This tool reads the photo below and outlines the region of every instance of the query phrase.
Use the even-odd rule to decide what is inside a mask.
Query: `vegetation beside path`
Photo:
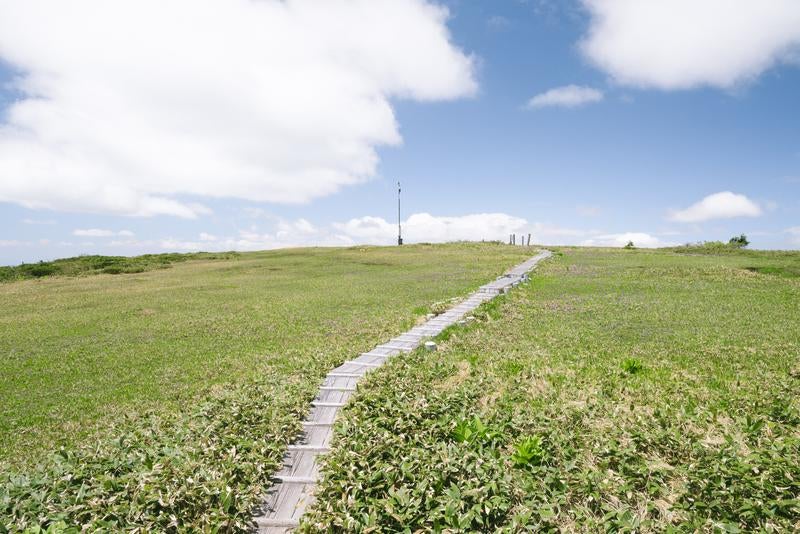
[[[364,380],[338,422],[334,450],[329,454],[316,504],[304,519],[303,531],[463,531],[660,532],[664,531],[783,532],[800,530],[800,276],[800,254],[749,251],[576,249],[566,248],[536,269],[531,282],[484,306],[473,322],[444,331],[437,353],[420,351],[395,358]]]
[[[329,369],[408,328],[438,302],[467,293],[530,256],[530,249],[488,243],[339,249],[300,249],[240,254],[230,258],[174,262],[171,268],[117,276],[54,276],[0,284],[0,507],[0,532],[43,528],[51,531],[102,530],[233,531],[247,529],[251,511],[279,463],[285,444],[293,437],[322,377]]]

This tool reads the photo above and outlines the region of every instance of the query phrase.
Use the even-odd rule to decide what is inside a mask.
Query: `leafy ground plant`
[[[166,531],[236,531],[245,529],[254,502],[262,492],[327,370],[412,326],[420,318],[412,311],[470,291],[528,256],[527,250],[495,244],[454,244],[437,246],[359,247],[348,249],[300,249],[244,254],[225,260],[178,262],[171,268],[121,276],[50,277],[0,284],[0,418],[0,530],[59,529]]]
[[[644,369],[643,363],[639,360],[635,358],[628,358],[622,361],[622,368],[626,373],[631,374],[636,374],[640,372]]]
[[[797,279],[753,272],[749,267],[797,268],[800,254],[749,251],[694,254],[670,251],[587,249],[563,249],[534,273],[532,281],[491,304],[470,324],[450,331],[435,353],[419,352],[397,358],[368,377],[339,423],[334,449],[328,456],[316,505],[301,528],[307,532],[435,531],[688,532],[696,531],[787,532],[800,530],[800,372],[800,286]],[[646,372],[628,373],[619,368],[627,358],[637,362]],[[495,439],[475,439],[490,428]]]

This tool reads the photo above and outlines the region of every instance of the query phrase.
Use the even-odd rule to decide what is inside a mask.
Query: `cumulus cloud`
[[[528,224],[525,219],[501,213],[485,213],[451,217],[445,216],[436,216],[426,213],[412,214],[403,224],[403,238],[410,242],[439,242],[461,240],[506,240],[509,234],[523,230]],[[334,228],[360,242],[383,244],[397,241],[397,223],[391,223],[382,218],[366,216],[352,219],[344,223],[335,223]]]
[[[397,225],[380,217],[366,216],[318,227],[305,219],[289,220],[271,216],[265,226],[256,225],[237,231],[234,235],[220,236],[204,232],[195,239],[167,238],[147,241],[127,240],[112,241],[111,245],[145,250],[157,249],[168,250],[202,250],[211,251],[234,250],[256,250],[303,246],[348,246],[358,244],[388,245],[397,242]],[[404,241],[408,243],[421,242],[443,242],[459,240],[501,240],[505,242],[511,233],[523,234],[532,233],[534,242],[549,244],[559,243],[563,244],[570,243],[597,232],[565,228],[545,223],[529,223],[526,219],[502,213],[473,214],[460,216],[437,216],[426,213],[412,214],[402,223]]]
[[[739,217],[756,217],[762,215],[762,208],[756,203],[744,195],[726,191],[709,195],[685,209],[671,213],[669,219],[673,221],[686,223],[701,222],[716,219],[723,219]]]
[[[576,108],[587,104],[601,101],[604,96],[602,92],[596,89],[584,86],[568,85],[551,89],[543,93],[536,95],[529,100],[526,107],[530,109],[534,109],[546,107]]]
[[[628,232],[624,233],[601,235],[583,241],[580,245],[587,246],[616,247],[623,247],[630,242],[633,242],[636,247],[647,248],[653,248],[669,246],[674,246],[676,243],[665,242],[655,236],[641,232]]]
[[[101,229],[94,228],[90,229],[76,229],[72,232],[74,236],[85,237],[111,237],[113,236],[130,237],[134,236],[134,233],[128,230],[114,231],[106,229]]]
[[[620,84],[669,90],[706,86],[729,88],[750,80],[781,61],[795,61],[800,42],[800,1],[788,0],[582,0],[591,17],[589,32],[580,45],[585,56]]]
[[[114,2],[100,0],[0,2],[0,57],[19,72],[12,85],[21,98],[8,109],[6,123],[0,126],[0,200],[37,208],[145,216],[164,214],[191,218],[210,210],[186,198],[232,197],[283,203],[303,203],[373,177],[378,159],[375,147],[402,142],[389,99],[446,100],[474,94],[473,60],[452,44],[446,25],[447,10],[426,0],[193,0]]]

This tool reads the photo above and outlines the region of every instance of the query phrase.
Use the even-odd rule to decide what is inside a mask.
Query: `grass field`
[[[98,274],[131,274],[168,268],[175,263],[190,261],[204,261],[220,259],[230,259],[238,257],[239,253],[235,252],[217,253],[206,253],[200,252],[183,254],[177,253],[150,254],[133,257],[89,255],[10,266],[0,266],[0,283],[56,276],[82,276]]]
[[[528,249],[486,243],[392,248],[302,249],[242,254],[220,259],[173,263],[170,268],[130,274],[49,277],[0,284],[0,516],[0,531],[55,524],[57,529],[79,524],[110,530],[139,525],[149,529],[190,528],[244,528],[251,504],[257,499],[327,370],[408,328],[436,302],[465,294],[532,254]]]
[[[338,424],[334,451],[329,456],[316,506],[306,518],[303,530],[378,531],[674,531],[800,531],[800,253],[737,251],[709,255],[702,250],[649,251],[566,248],[538,268],[529,284],[484,306],[474,322],[443,332],[438,353],[417,352],[396,358],[363,381]]]

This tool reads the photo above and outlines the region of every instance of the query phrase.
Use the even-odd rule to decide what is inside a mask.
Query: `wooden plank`
[[[370,367],[377,368],[375,367],[380,367],[384,364],[361,362],[354,360],[349,360],[345,362],[345,364],[350,365],[354,365]]]
[[[267,518],[256,518],[256,524],[260,527],[292,528],[295,528],[299,526],[299,521],[291,519],[271,518]]]
[[[297,451],[317,453],[326,453],[330,451],[330,447],[326,446],[302,445],[289,445],[286,450],[292,452]]]
[[[278,480],[283,484],[316,484],[317,479],[313,477],[289,476],[276,475],[274,478]]]
[[[313,400],[311,405],[318,407],[322,407],[337,408],[345,406],[345,403],[341,402],[325,402],[321,401]]]
[[[411,352],[413,349],[409,347],[396,345],[391,345],[387,343],[380,346],[385,347],[390,349],[403,351],[406,352]]]

